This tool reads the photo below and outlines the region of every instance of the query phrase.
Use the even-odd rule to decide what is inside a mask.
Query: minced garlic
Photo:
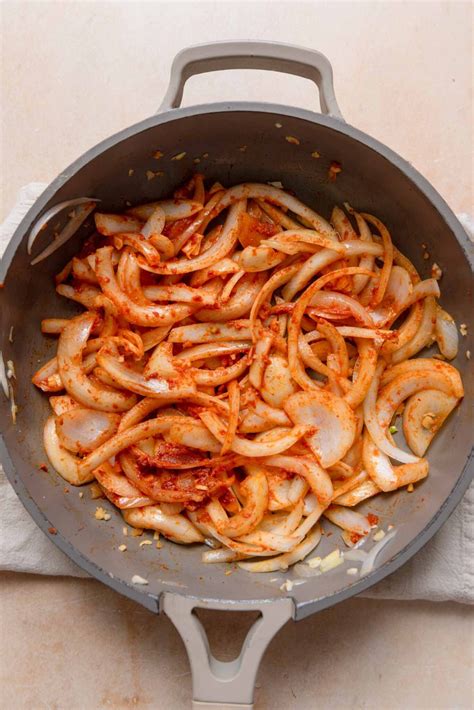
[[[101,520],[106,521],[110,520],[111,516],[105,509],[101,507],[97,507],[94,516],[97,520]]]
[[[468,332],[467,324],[463,323],[459,325],[459,330],[462,336],[466,336]]]
[[[146,585],[148,584],[148,580],[147,580],[142,577],[138,575],[133,575],[132,580],[131,580],[133,584]]]
[[[317,568],[321,565],[322,559],[321,557],[313,557],[307,561],[308,566],[311,568]]]
[[[280,590],[290,592],[292,591],[294,584],[290,579],[288,579],[280,586]]]
[[[149,545],[152,545],[152,541],[147,539],[140,542],[139,545],[141,547]]]
[[[373,536],[373,540],[377,542],[381,540],[385,537],[385,532],[381,529],[380,528]]]
[[[436,262],[432,264],[431,271],[431,277],[437,280],[440,280],[443,274],[442,270],[441,269],[437,263]]]
[[[122,552],[123,552],[127,550],[127,546],[125,544],[121,544],[120,546],[119,544],[118,550]]]
[[[353,576],[357,575],[358,573],[358,569],[355,567],[351,567],[346,570],[346,574]]]
[[[320,568],[322,572],[326,572],[338,566],[343,563],[344,557],[340,550],[336,549],[321,560]]]
[[[299,145],[300,143],[299,139],[293,136],[286,136],[285,138],[287,142],[291,143],[292,144]]]

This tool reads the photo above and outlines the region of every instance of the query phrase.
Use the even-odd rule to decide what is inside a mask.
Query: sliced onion
[[[352,507],[365,500],[381,492],[381,490],[371,479],[367,479],[354,488],[334,498],[334,503],[341,505],[341,506]]]
[[[292,379],[288,364],[285,358],[280,355],[275,354],[268,357],[268,364],[264,371],[261,394],[266,403],[273,407],[281,409],[288,398],[297,391],[297,385]]]
[[[349,405],[342,399],[331,393],[321,390],[308,392],[301,392],[294,394],[288,398],[284,405],[284,409],[295,424],[304,424],[314,427],[316,431],[306,436],[306,441],[323,468],[327,468],[341,459],[347,452],[353,443],[356,432],[356,420],[353,412]]]
[[[9,399],[9,385],[8,380],[6,374],[5,364],[2,352],[0,350],[0,383],[6,398]]]
[[[332,505],[324,511],[324,516],[330,520],[331,522],[345,530],[364,536],[368,534],[371,529],[371,525],[368,519],[362,514],[339,505]]]
[[[140,266],[144,269],[153,273],[162,274],[185,274],[211,266],[226,256],[234,247],[237,241],[238,233],[239,216],[245,211],[245,202],[239,202],[232,206],[229,212],[221,234],[215,242],[205,251],[199,255],[190,259],[186,258],[170,260],[156,267],[151,267],[142,261],[140,261]]]
[[[180,514],[174,515],[165,515],[159,506],[149,506],[142,508],[136,508],[123,511],[124,520],[130,525],[142,529],[150,529],[158,531],[167,537],[184,544],[188,544],[198,542],[202,542],[204,538],[190,521],[184,516]]]
[[[202,208],[202,204],[196,200],[178,199],[172,199],[170,200],[160,200],[133,207],[127,210],[128,214],[144,222],[148,220],[159,207],[164,212],[166,220],[170,222],[188,218],[199,212]]]
[[[222,443],[215,438],[204,425],[197,421],[186,418],[186,420],[177,421],[170,428],[165,438],[169,441],[189,447],[213,453],[220,453]]]
[[[195,392],[195,387],[188,378],[183,377],[173,380],[162,377],[150,377],[148,378],[119,361],[118,357],[118,353],[110,354],[106,352],[100,351],[97,356],[97,362],[109,375],[125,389],[146,396],[151,396],[160,400],[171,402],[178,401],[187,397]]]
[[[162,434],[170,429],[171,426],[180,420],[180,415],[175,416],[165,416],[142,422],[125,430],[120,431],[99,447],[89,454],[80,462],[79,466],[81,474],[85,475],[91,472],[98,466],[132,445],[147,438]]]
[[[60,336],[58,345],[57,358],[59,373],[62,382],[69,395],[85,406],[97,410],[108,412],[126,411],[135,404],[136,398],[133,394],[120,392],[100,387],[85,375],[82,359],[82,352],[85,346],[96,318],[94,313],[87,312],[72,319],[64,329]]]
[[[258,272],[265,271],[279,265],[286,257],[286,255],[276,251],[270,247],[264,246],[249,246],[244,248],[240,255],[239,262],[238,261],[240,268],[246,272]]]
[[[153,211],[152,213],[141,230],[141,234],[147,239],[153,236],[163,236],[162,233],[166,220],[166,216],[165,212],[162,207],[158,205]]]
[[[209,322],[176,327],[172,329],[168,338],[169,342],[178,343],[205,343],[221,341],[234,341],[249,340],[251,337],[248,320],[239,320],[234,322],[222,323]]]
[[[117,431],[120,421],[120,415],[89,409],[75,407],[57,417],[56,424],[56,430],[62,446],[74,453],[84,454],[89,452],[106,441]]]
[[[100,200],[93,198],[85,197],[83,198],[78,198],[62,202],[55,205],[48,210],[39,218],[30,232],[27,245],[27,251],[30,255],[34,243],[39,233],[45,229],[49,221],[65,209],[88,204],[100,202]]]
[[[233,440],[236,434],[239,422],[240,402],[240,388],[237,380],[232,380],[228,386],[228,391],[229,415],[227,432],[223,444],[222,442],[221,455],[222,455],[229,451]]]
[[[294,245],[298,243],[307,244],[323,248],[332,249],[342,255],[345,251],[343,246],[335,242],[333,238],[329,238],[321,234],[314,230],[304,229],[290,229],[286,231],[280,232],[264,242],[277,249],[281,247],[283,251],[288,254],[296,253],[291,248]],[[290,247],[290,250],[285,252],[285,247]]]
[[[143,287],[143,293],[146,298],[152,301],[174,301],[184,303],[188,303],[196,305],[211,306],[216,303],[216,297],[211,293],[205,289],[193,288],[181,283],[174,285],[151,285]]]
[[[95,479],[91,469],[90,471],[80,470],[80,459],[72,454],[61,446],[56,430],[56,420],[55,416],[50,416],[47,420],[44,429],[43,440],[45,451],[52,466],[66,481],[72,485],[82,485]]]
[[[241,484],[240,488],[245,499],[245,503],[242,509],[230,518],[226,520],[224,524],[218,525],[213,521],[219,533],[232,538],[239,537],[249,532],[259,524],[267,508],[268,494],[268,487],[265,474],[258,468],[247,476]]]
[[[422,457],[425,453],[436,434],[440,429],[446,419],[456,406],[458,402],[458,398],[436,389],[425,389],[410,397],[403,412],[403,429],[406,441],[411,450],[418,456]]]
[[[195,316],[197,320],[204,321],[214,321],[219,322],[239,319],[245,316],[249,313],[256,298],[266,280],[265,274],[257,273],[253,274],[247,274],[240,280],[235,289],[233,294],[228,301],[224,304],[219,297],[211,308],[205,308],[196,312]]]
[[[32,266],[38,264],[60,248],[64,244],[73,236],[92,211],[95,209],[96,201],[90,201],[85,204],[78,207],[74,210],[74,214],[64,227],[56,238],[38,255],[30,262]],[[30,234],[31,244],[33,241]],[[39,228],[41,229],[43,225]]]
[[[455,323],[452,317],[445,311],[438,306],[436,314],[436,319],[435,332],[436,338],[441,354],[449,360],[453,359],[457,356],[459,340],[458,331]]]
[[[120,215],[100,213],[96,213],[94,216],[95,224],[97,231],[104,236],[111,236],[123,233],[140,233],[141,229],[143,225],[142,221],[126,215]]]
[[[416,458],[415,462],[396,466],[392,465],[388,456],[379,449],[372,440],[369,433],[365,431],[363,445],[363,462],[369,476],[382,491],[387,492],[394,490],[402,486],[419,481],[426,477],[429,471],[429,466],[426,459],[420,459]]]
[[[378,448],[388,456],[404,463],[416,463],[419,459],[395,446],[388,440],[383,428],[379,422],[376,409],[377,394],[381,375],[384,365],[383,361],[378,364],[363,404],[364,414],[364,421],[370,434],[371,438]]]
[[[431,342],[436,319],[436,303],[434,297],[427,297],[424,302],[424,307],[423,314],[419,328],[413,338],[407,343],[392,354],[392,362],[397,363],[407,359],[416,354]]]
[[[143,326],[166,326],[185,318],[193,312],[194,308],[184,304],[158,305],[145,299],[145,303],[141,304],[133,302],[119,287],[112,265],[112,247],[103,247],[96,252],[96,272],[101,286],[104,292],[117,307],[129,322]]]
[[[316,525],[303,541],[298,544],[292,551],[265,561],[253,562],[239,562],[239,567],[250,572],[268,572],[288,569],[293,564],[303,559],[315,549],[319,543],[321,538],[321,529],[319,525]]]
[[[273,455],[287,450],[292,446],[309,431],[311,427],[303,425],[301,426],[296,426],[280,437],[277,440],[264,442],[260,440],[254,441],[235,436],[231,446],[231,450],[238,454],[245,456],[258,458]],[[218,416],[209,411],[200,413],[200,418],[216,439],[222,443],[225,438],[225,428]]]
[[[298,475],[304,477],[308,483],[312,491],[316,496],[320,504],[325,508],[329,503],[333,495],[333,486],[329,475],[318,463],[307,456],[302,457],[278,455],[276,456],[268,457],[263,460],[263,463],[268,466],[274,466]]]

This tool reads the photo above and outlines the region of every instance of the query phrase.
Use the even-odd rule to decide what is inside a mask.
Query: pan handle
[[[287,44],[267,41],[243,41],[224,41],[192,46],[184,49],[177,54],[172,64],[168,89],[157,112],[162,112],[180,106],[185,82],[193,75],[227,69],[257,69],[277,71],[298,76],[312,80],[319,88],[321,112],[344,121],[337,103],[334,91],[332,67],[327,58],[317,51]]]
[[[231,610],[242,611],[261,611],[261,617],[255,621],[248,633],[238,657],[232,661],[224,662],[217,659],[212,655],[204,627],[193,612],[195,608],[229,609],[229,604],[216,602],[209,604],[177,594],[167,592],[162,595],[162,609],[171,620],[178,631],[185,645],[191,667],[193,690],[193,710],[216,710],[224,707],[229,710],[252,710],[255,682],[259,665],[268,644],[281,627],[294,615],[294,605],[290,598],[266,602],[244,603],[235,602],[230,606]]]

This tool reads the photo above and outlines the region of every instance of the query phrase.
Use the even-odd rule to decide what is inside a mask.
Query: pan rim
[[[362,131],[338,119],[302,109],[271,103],[247,102],[220,102],[176,109],[150,117],[118,132],[89,149],[63,171],[49,185],[25,216],[15,231],[0,263],[0,281],[4,281],[10,264],[28,229],[57,191],[88,163],[97,158],[106,150],[140,132],[178,119],[211,113],[240,112],[257,112],[305,120],[332,129],[372,149],[403,172],[433,206],[455,237],[472,271],[473,266],[472,247],[464,229],[446,202],[426,179],[409,163],[391,149]],[[398,569],[423,547],[451,515],[467,489],[474,472],[472,450],[452,490],[425,527],[397,554],[364,578],[329,595],[300,603],[289,594],[295,606],[295,621],[360,593]],[[135,600],[150,610],[160,612],[160,597],[132,586],[126,580],[114,577],[83,554],[67,539],[59,533],[48,536],[55,545],[84,570],[116,591]],[[25,485],[17,476],[4,441],[0,436],[0,455],[7,477],[25,508],[39,527],[46,535],[51,524],[35,501],[30,497]],[[216,604],[228,604],[231,609],[240,604],[244,607],[256,607],[284,598],[283,594],[265,599],[250,599],[240,600],[204,597],[190,594],[183,595],[212,607]],[[172,593],[180,594],[176,589]]]

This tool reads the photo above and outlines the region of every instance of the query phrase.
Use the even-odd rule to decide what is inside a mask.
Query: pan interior
[[[180,111],[130,129],[118,140],[111,139],[102,152],[95,149],[65,174],[69,178],[55,191],[46,207],[79,195],[101,198],[101,211],[119,211],[134,204],[166,196],[195,170],[227,186],[246,181],[278,181],[328,219],[333,205],[348,202],[356,209],[374,213],[390,228],[395,245],[413,261],[423,278],[430,276],[430,266],[435,260],[443,270],[441,303],[459,323],[468,323],[468,338],[462,339],[457,365],[463,376],[467,396],[429,450],[430,476],[411,493],[401,492],[379,496],[365,507],[378,515],[382,526],[395,525],[399,532],[380,557],[380,564],[392,558],[429,525],[456,485],[469,456],[471,434],[467,403],[473,387],[465,352],[473,330],[472,319],[471,271],[458,241],[439,211],[402,169],[367,144],[348,135],[335,121],[267,108],[240,110],[225,107],[211,111]],[[52,277],[77,250],[80,241],[93,229],[87,222],[73,240],[43,263],[31,268],[26,251],[27,225],[23,224],[24,238],[13,259],[2,292],[2,348],[5,359],[14,359],[17,375],[15,394],[19,410],[16,427],[11,422],[8,404],[1,400],[4,439],[15,471],[14,480],[24,489],[23,498],[33,509],[36,505],[44,515],[43,527],[54,526],[71,556],[109,583],[146,604],[165,589],[204,598],[241,601],[277,598],[286,594],[278,589],[285,579],[296,579],[293,572],[252,575],[225,565],[202,565],[202,548],[165,543],[161,550],[138,544],[143,538],[128,538],[126,555],[116,549],[124,540],[120,513],[113,508],[111,520],[106,523],[93,518],[97,504],[85,488],[83,497],[54,473],[38,470],[45,459],[42,443],[42,425],[49,411],[47,398],[30,384],[32,373],[55,352],[56,339],[41,336],[39,325],[42,318],[67,315],[80,310],[56,295]],[[347,564],[292,588],[298,616],[315,610],[314,604],[339,592],[349,593],[355,579],[346,575]],[[325,522],[327,532],[317,552],[323,556],[342,543],[338,531]],[[52,220],[34,248],[39,251],[50,241],[62,220]],[[135,573],[150,581],[146,589],[132,591],[130,580]],[[327,177],[331,161],[340,161],[343,170],[332,183]],[[158,150],[164,154],[158,161],[153,156]],[[13,344],[7,337],[13,326]],[[426,250],[430,255],[429,261],[422,258]],[[98,503],[112,509],[107,501]]]

